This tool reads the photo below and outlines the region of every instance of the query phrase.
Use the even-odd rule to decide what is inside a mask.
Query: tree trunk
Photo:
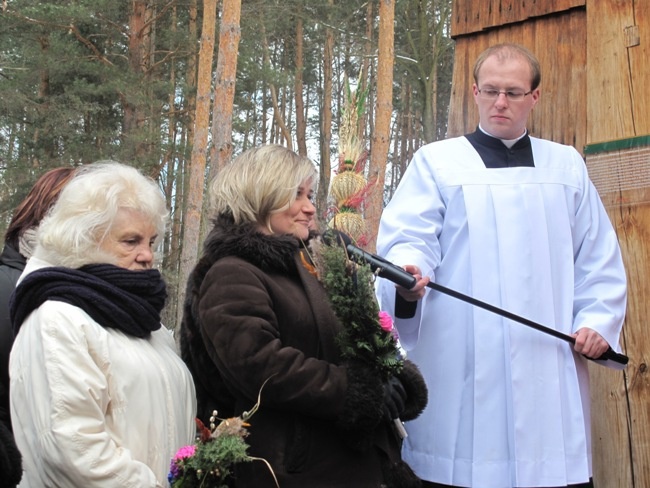
[[[371,91],[368,89],[370,80],[370,60],[372,56],[373,25],[373,1],[368,1],[366,7],[366,32],[364,48],[364,54],[361,71],[359,93],[366,93],[366,103],[367,105],[370,99],[369,93]],[[366,131],[368,125],[366,122],[369,116],[369,110],[364,110],[362,118],[359,119],[358,134],[359,140],[364,140],[365,136],[371,132]]]
[[[396,143],[399,139],[399,150],[394,151],[390,185],[388,192],[387,198],[390,199],[394,193],[406,167],[408,155],[408,147],[411,135],[410,129],[412,116],[410,112],[411,99],[410,98],[410,85],[407,80],[407,76],[402,73],[401,80],[401,91],[400,98],[402,106],[399,116],[400,126],[395,138]]]
[[[369,180],[375,182],[373,189],[369,194],[366,210],[366,222],[368,234],[368,251],[374,252],[380,216],[383,208],[383,193],[387,158],[390,141],[390,125],[392,113],[392,95],[394,48],[394,0],[380,0],[379,16],[377,87],[376,112],[375,127],[372,139],[372,149],[369,170]]]
[[[167,100],[168,109],[167,112],[167,148],[164,154],[162,154],[161,160],[157,167],[154,178],[158,179],[162,171],[166,166],[169,170],[169,174],[174,173],[171,167],[173,164],[173,156],[176,151],[176,145],[178,130],[176,119],[175,101],[178,87],[176,74],[175,63],[171,63],[169,67],[169,72],[168,76],[170,89],[168,93]],[[175,4],[172,8],[172,20],[170,29],[176,37],[177,29],[177,9]],[[171,193],[167,193],[167,203],[171,208]],[[159,124],[161,127],[161,135],[164,128],[164,124]]]
[[[164,194],[166,198],[167,207],[173,210],[175,201],[174,192],[174,180],[177,168],[174,155],[177,151],[177,143],[179,139],[179,130],[176,119],[175,98],[177,91],[177,78],[174,63],[169,65],[169,91],[167,97],[168,108],[167,112],[166,137],[167,141],[165,153],[161,155],[160,163],[156,166],[155,175],[151,178],[161,179],[164,186]],[[163,270],[173,269],[177,271],[178,256],[175,254],[178,240],[171,227],[165,235],[163,242]],[[163,321],[171,327],[175,326],[175,322],[177,303],[177,283],[168,279],[168,293],[171,299],[165,304],[173,313],[168,316],[173,317],[172,321]],[[172,8],[172,20],[170,28],[175,35],[177,31],[177,8],[175,4]],[[161,136],[164,131],[164,124],[161,124]],[[165,168],[165,177],[160,178]]]
[[[266,84],[263,83],[261,91],[262,103],[262,110],[261,115],[262,119],[261,124],[262,127],[261,132],[262,132],[261,141],[262,144],[266,144],[269,139],[269,134],[272,130],[272,128],[270,129],[267,117],[268,109],[268,97],[266,91]]]
[[[429,83],[431,91],[430,97],[431,115],[431,124],[433,129],[431,142],[438,140],[438,119],[437,115],[438,107],[437,98],[438,100],[438,62],[434,60],[432,64]],[[437,48],[435,38],[434,39],[434,47],[433,45],[434,53]]]
[[[219,46],[214,94],[214,104],[212,126],[212,146],[210,154],[210,179],[214,178],[220,169],[228,163],[232,155],[232,119],[239,43],[241,35],[240,21],[241,13],[241,0],[223,0],[223,7],[219,41]]]
[[[197,24],[198,9],[197,0],[190,0],[188,14],[189,15],[188,28],[189,46],[191,46],[191,51],[188,56],[186,70],[187,95],[186,99],[185,108],[187,111],[187,141],[194,141],[194,130],[196,99],[195,89],[197,84],[197,54],[195,48],[198,39]],[[214,48],[214,26],[212,29],[212,51]],[[212,54],[210,59],[212,60]]]
[[[287,148],[293,151],[292,136],[284,120],[283,112],[278,102],[277,90],[274,83],[269,82],[269,88],[273,109],[273,116],[278,133],[277,142],[280,143],[281,139],[284,139]],[[268,70],[272,69],[268,44],[265,30],[262,25],[263,38],[264,60],[264,65]]]
[[[151,23],[149,22],[150,6],[146,0],[133,0],[129,20],[129,67],[132,74],[138,79],[144,79],[145,75],[149,73],[149,68],[151,64]],[[147,118],[145,106],[142,101],[137,101],[137,94],[123,93],[124,121],[123,131],[129,156],[137,161],[141,161],[147,151],[144,128]]]
[[[183,213],[183,231],[179,270],[178,289],[177,325],[181,323],[185,293],[185,285],[196,261],[198,256],[205,181],[205,175],[210,107],[210,97],[212,66],[214,48],[217,0],[203,0],[203,22],[199,58],[196,110],[194,136],[185,203],[185,209]]]
[[[334,34],[332,28],[328,26],[326,29],[326,37],[324,49],[323,64],[323,95],[322,104],[321,147],[320,176],[317,195],[316,207],[320,213],[320,215],[324,214],[327,208],[327,201],[329,189],[331,168],[331,153],[330,149],[331,145],[332,127],[332,86],[333,64]],[[330,7],[334,4],[333,0],[327,0]]]
[[[179,134],[174,136],[180,139],[176,153],[183,157],[172,157],[169,162],[166,189],[166,193],[171,201],[172,216],[170,226],[170,240],[163,264],[163,269],[167,271],[170,276],[168,280],[170,300],[165,308],[164,322],[169,328],[174,328],[180,325],[184,294],[178,292],[185,289],[185,282],[180,282],[187,279],[193,263],[186,263],[186,269],[181,272],[180,254],[182,248],[183,226],[186,198],[186,168],[190,168],[190,162],[187,156],[187,148],[193,140],[196,103],[197,54],[194,47],[198,45],[197,15],[198,11],[197,0],[190,0],[188,12],[188,45],[192,47],[187,58],[185,70],[185,82],[187,86],[187,94],[183,101],[183,110],[186,115]],[[169,101],[169,106],[174,107],[175,99]]]
[[[51,138],[47,135],[42,133],[38,127],[34,132],[32,142],[34,148],[42,146],[44,150],[36,152],[32,151],[31,166],[34,168],[39,168],[41,164],[39,153],[43,154],[47,157],[53,157],[54,153],[54,149]],[[43,101],[41,104],[36,104],[36,111],[40,113],[45,113],[49,110],[50,84],[50,73],[48,68],[41,68],[39,76],[38,98]],[[49,48],[49,36],[44,35],[39,37],[39,42],[41,50],[46,54]]]
[[[296,18],[296,28],[295,41],[296,45],[295,62],[295,89],[296,127],[296,140],[298,153],[302,156],[307,156],[306,133],[306,120],[303,96],[303,72],[304,68],[303,49],[304,40],[303,37],[303,21],[300,10]]]

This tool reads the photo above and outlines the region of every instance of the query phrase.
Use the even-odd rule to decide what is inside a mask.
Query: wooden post
[[[620,344],[630,359],[626,370],[621,372],[590,365],[592,401],[592,425],[594,468],[594,481],[598,487],[650,487],[650,408],[648,404],[650,389],[650,377],[648,369],[648,336],[646,323],[650,309],[650,303],[647,299],[650,273],[650,135],[591,145],[585,148],[587,164],[591,178],[597,188],[617,233],[622,250],[628,281],[628,309]]]

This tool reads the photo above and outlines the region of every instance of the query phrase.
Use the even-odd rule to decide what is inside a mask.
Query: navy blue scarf
[[[116,328],[129,335],[142,338],[161,327],[160,316],[167,296],[165,283],[157,269],[134,271],[108,264],[90,264],[77,269],[61,267],[50,267],[37,270],[27,275],[16,288],[10,299],[10,316],[14,333],[17,334],[23,322],[31,312],[48,300],[64,302],[82,309],[103,327]]]

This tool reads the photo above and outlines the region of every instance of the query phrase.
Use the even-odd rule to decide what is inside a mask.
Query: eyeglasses
[[[483,89],[478,89],[479,94],[483,99],[488,100],[496,100],[500,94],[504,94],[509,101],[519,101],[523,100],[526,96],[532,93],[532,91],[524,92],[520,90],[499,90],[492,88],[487,88]]]

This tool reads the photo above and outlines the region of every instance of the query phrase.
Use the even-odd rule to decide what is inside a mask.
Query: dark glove
[[[402,383],[406,392],[408,400],[405,409],[401,412],[400,419],[403,421],[409,421],[417,418],[426,407],[428,399],[428,391],[426,383],[417,366],[411,361],[406,358],[402,369],[398,375],[399,379]]]
[[[387,382],[383,384],[384,393],[383,402],[383,407],[384,417],[389,421],[400,417],[401,413],[404,411],[407,395],[404,387],[399,379],[392,375]]]

